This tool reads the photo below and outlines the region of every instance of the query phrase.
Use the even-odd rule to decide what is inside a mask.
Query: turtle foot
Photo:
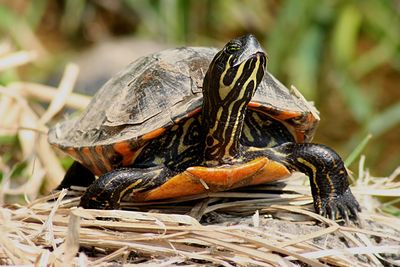
[[[319,201],[314,200],[314,205],[316,212],[325,217],[329,218],[333,220],[339,219],[340,217],[344,220],[346,224],[349,224],[350,220],[357,223],[359,222],[358,212],[361,212],[361,208],[358,202],[353,195],[349,187],[343,194],[337,195],[333,197],[331,196],[321,198]]]
[[[87,191],[81,198],[79,205],[79,206],[84,208],[87,209],[96,209],[107,210],[120,209],[120,206],[118,202],[112,201],[109,199],[104,199],[98,196],[97,197],[91,194]]]

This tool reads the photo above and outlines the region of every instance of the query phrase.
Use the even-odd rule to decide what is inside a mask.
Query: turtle
[[[166,50],[143,57],[132,63],[110,80],[95,94],[87,108],[78,118],[65,120],[49,130],[48,139],[51,144],[69,155],[75,160],[57,189],[67,188],[73,185],[88,186],[79,203],[83,208],[102,209],[120,209],[121,198],[129,194],[132,201],[139,202],[158,200],[226,190],[265,183],[285,178],[297,171],[309,176],[315,211],[329,218],[357,219],[360,206],[350,190],[347,171],[341,158],[334,150],[324,145],[311,142],[319,121],[318,111],[294,88],[288,89],[266,70],[267,56],[257,39],[251,33],[231,40],[220,50],[207,47],[184,47]]]

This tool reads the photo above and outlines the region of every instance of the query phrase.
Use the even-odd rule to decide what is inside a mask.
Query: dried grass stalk
[[[382,259],[391,260],[382,256],[386,253],[400,254],[399,232],[395,231],[400,225],[400,219],[392,219],[392,227],[386,227],[387,234],[381,233],[382,225],[367,218],[363,218],[369,225],[369,229],[360,229],[355,226],[341,226],[335,222],[320,216],[301,207],[273,205],[260,212],[259,227],[253,227],[252,218],[231,218],[224,222],[210,225],[202,225],[196,220],[186,215],[130,211],[105,211],[70,208],[71,200],[65,198],[66,190],[58,194],[57,202],[49,202],[49,197],[32,202],[29,207],[12,206],[0,209],[3,234],[0,239],[0,264],[32,264],[37,259],[49,265],[57,265],[63,262],[73,263],[77,266],[101,264],[110,261],[121,262],[149,261],[154,266],[166,266],[163,264],[192,264],[199,263],[217,266],[249,265],[268,266],[281,266],[290,265],[289,261],[300,262],[313,266],[323,266],[327,263],[339,266],[351,264],[355,266],[365,266],[379,263]],[[273,220],[264,216],[265,212],[275,214],[282,211],[289,211],[302,214],[316,219],[330,227],[317,226],[312,222],[300,222],[296,223],[282,220]],[[298,232],[290,233],[271,226],[271,222],[301,229],[311,228],[316,229],[305,233]],[[384,245],[372,242],[374,236],[386,238]],[[321,238],[335,240],[323,245],[315,241]],[[89,257],[77,252],[79,247],[91,252]],[[346,239],[349,246],[345,248],[339,237]],[[364,263],[354,255],[365,255]],[[239,222],[229,226],[225,222]],[[150,205],[148,209],[155,209]]]
[[[57,93],[57,89],[49,86],[39,84],[24,82],[15,82],[10,85],[15,88],[19,88],[24,97],[30,98],[47,103],[50,103],[56,97]],[[89,103],[91,98],[87,96],[75,93],[71,93],[64,100],[65,106],[74,109],[83,110]]]
[[[37,53],[34,51],[20,51],[8,55],[4,57],[0,58],[0,71],[4,71],[4,70],[27,64],[28,63],[34,61],[37,57]]]

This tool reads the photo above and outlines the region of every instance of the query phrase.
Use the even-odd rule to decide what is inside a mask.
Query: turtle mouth
[[[257,61],[259,62],[260,68],[263,70],[261,71],[265,71],[266,67],[266,63],[268,59],[268,58],[265,52],[263,51],[256,51],[255,53],[249,54],[244,57],[243,55],[240,57],[238,61],[234,63],[233,68],[236,69],[242,64],[246,64],[246,62]]]
[[[267,57],[264,51],[255,51],[257,52],[249,53],[243,53],[234,63],[232,67],[236,67],[249,60],[255,59],[259,59],[260,60],[265,61],[266,57]]]
[[[255,53],[254,56],[256,58],[260,61],[261,64],[260,64],[263,71],[265,71],[267,62],[268,60],[268,56],[265,52],[261,51],[259,51]]]
[[[253,56],[254,57],[261,60],[261,62],[265,62],[266,63],[267,60],[268,62],[268,56],[265,52],[261,51],[256,52]],[[265,66],[265,64],[263,64],[261,65]]]
[[[267,59],[268,57],[268,56],[265,52],[261,51],[258,51],[251,56],[251,57],[262,58],[263,58]]]

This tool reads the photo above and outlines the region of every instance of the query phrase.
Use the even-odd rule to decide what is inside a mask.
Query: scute
[[[77,119],[71,119],[56,125],[49,133],[49,142],[64,149],[70,147],[88,147],[113,144],[128,139],[132,144],[142,136],[157,129],[172,125],[174,120],[181,118],[202,105],[202,85],[204,76],[212,59],[218,50],[213,48],[197,47],[186,47],[175,49],[165,50],[142,58],[132,63],[104,85],[93,98],[85,112]],[[252,100],[267,108],[273,117],[275,113],[294,112],[298,117],[306,116],[311,114],[312,120],[299,127],[300,135],[309,135],[303,140],[309,140],[318,121],[318,116],[314,108],[301,97],[289,90],[271,75],[267,72],[262,81]],[[289,124],[300,124],[305,122],[292,120]]]
[[[64,121],[49,132],[49,141],[64,147],[74,147],[112,144],[122,139],[134,139],[158,128],[172,124],[173,118],[186,113],[188,108],[201,106],[201,88],[204,75],[212,58],[217,51],[213,49],[197,47],[198,48],[183,48],[167,50],[142,58],[132,63],[105,84],[94,97],[83,114],[76,120]]]
[[[124,87],[113,101],[105,113],[106,119],[104,126],[118,126],[128,124],[136,125],[141,124],[153,117],[170,109],[180,102],[187,102],[197,94],[201,93],[202,76],[208,67],[209,61],[203,58],[212,57],[213,53],[209,53],[209,50],[181,49],[177,49],[179,50],[155,54],[151,57],[144,58],[137,64],[133,64],[131,68],[122,73],[119,87]]]
[[[252,100],[263,105],[264,106],[273,108],[277,110],[286,111],[299,112],[301,113],[306,112],[311,112],[310,108],[314,109],[313,112],[317,112],[315,108],[306,103],[305,99],[300,96],[294,91],[289,89],[285,86],[271,74],[267,72],[264,76],[264,80],[260,84]]]

